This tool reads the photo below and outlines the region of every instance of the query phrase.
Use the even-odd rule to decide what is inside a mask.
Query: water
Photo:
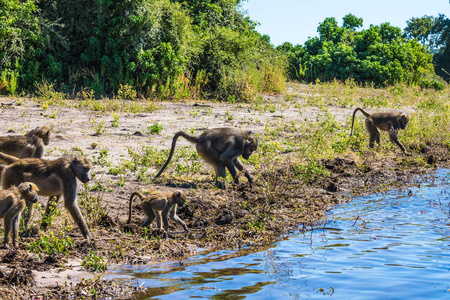
[[[171,263],[148,267],[121,267],[113,270],[109,278],[125,277],[134,279],[151,289],[144,299],[176,299],[197,298],[220,299],[294,299],[317,298],[352,299],[403,299],[450,298],[450,244],[449,195],[447,191],[450,177],[449,170],[439,168],[434,175],[423,180],[419,187],[356,198],[351,202],[334,208],[329,214],[323,228],[304,234],[295,235],[257,252],[238,253],[231,251],[224,251],[195,256],[183,263]]]

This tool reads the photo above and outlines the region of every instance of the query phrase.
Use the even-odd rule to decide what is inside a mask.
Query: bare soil
[[[46,254],[27,251],[27,245],[38,238],[43,232],[22,236],[19,250],[0,250],[0,299],[30,299],[30,295],[44,295],[50,298],[91,297],[94,289],[102,297],[125,297],[140,289],[130,284],[102,280],[98,275],[86,271],[81,265],[82,259],[91,252],[103,256],[107,264],[149,264],[165,260],[182,260],[202,249],[238,249],[242,247],[259,247],[272,243],[293,231],[313,229],[332,206],[350,200],[352,196],[365,194],[397,187],[405,188],[413,183],[416,176],[427,173],[439,166],[448,166],[449,150],[439,145],[426,145],[419,156],[430,165],[424,167],[401,164],[404,156],[397,151],[389,154],[366,150],[363,161],[354,154],[318,162],[332,173],[327,178],[317,177],[305,182],[298,180],[288,158],[274,170],[267,168],[251,189],[244,178],[238,186],[229,185],[223,190],[215,188],[210,168],[206,164],[202,169],[200,178],[178,178],[168,175],[155,182],[140,180],[135,172],[128,172],[124,175],[125,184],[122,188],[114,184],[119,177],[107,174],[109,166],[94,164],[95,181],[105,182],[109,191],[91,193],[101,196],[102,205],[108,213],[103,219],[90,226],[94,239],[89,242],[85,242],[76,226],[68,233],[75,243],[67,254]],[[208,128],[232,126],[264,134],[265,127],[277,122],[303,122],[322,117],[323,113],[319,108],[305,105],[300,92],[290,105],[283,105],[283,96],[265,96],[264,102],[277,107],[275,112],[254,109],[250,104],[230,104],[207,102],[158,103],[159,109],[151,113],[120,113],[120,127],[112,127],[112,112],[100,112],[74,108],[75,100],[72,107],[51,106],[45,110],[32,99],[0,98],[0,134],[22,134],[35,127],[45,125],[52,127],[54,133],[44,158],[54,159],[64,154],[80,150],[93,161],[103,149],[108,151],[108,160],[112,166],[120,166],[124,159],[129,159],[128,150],[150,145],[162,150],[170,147],[172,135],[180,129],[198,134]],[[135,219],[131,225],[126,224],[129,195],[136,190],[150,190],[169,191],[175,188],[185,190],[189,199],[188,205],[177,212],[191,231],[187,234],[180,232],[181,228],[170,222],[170,236],[160,239],[157,229],[144,230],[140,225],[144,217],[138,206],[134,207]],[[339,122],[347,123],[352,110],[331,105],[328,110]],[[58,207],[62,213],[49,230],[57,233],[68,218],[61,202]],[[149,134],[148,127],[156,122],[164,126],[161,134]],[[302,137],[287,133],[273,138],[281,140],[287,136],[291,139]],[[104,121],[103,134],[96,134],[96,126]],[[180,139],[177,147],[190,144]],[[79,192],[85,191],[83,185],[79,182]],[[307,96],[309,90],[305,87],[302,93]],[[34,219],[40,218],[36,213]]]

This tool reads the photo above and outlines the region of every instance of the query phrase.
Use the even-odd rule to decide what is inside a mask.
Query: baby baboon
[[[20,216],[27,203],[36,203],[38,200],[38,195],[39,189],[33,182],[24,182],[17,187],[13,186],[6,190],[0,190],[0,218],[4,218],[4,227],[5,235],[3,248],[9,248],[7,245],[9,241],[9,234],[12,230],[12,239],[13,247],[16,249],[19,226]]]
[[[161,217],[161,213],[164,226],[164,230],[168,232],[168,216],[184,228],[185,232],[189,231],[186,225],[176,214],[177,210],[177,205],[181,207],[185,204],[187,197],[185,193],[180,191],[174,191],[176,192],[151,195],[147,198],[138,192],[134,192],[131,196],[129,202],[129,217],[127,223],[131,223],[132,215],[132,205],[134,196],[138,196],[141,200],[141,207],[146,216],[142,226],[147,227],[152,223],[156,215],[157,228],[162,230]]]
[[[25,158],[29,157],[42,158],[44,151],[44,145],[48,145],[49,143],[51,131],[46,125],[42,127],[38,127],[30,131],[26,135],[4,136],[0,137],[0,152],[20,158]]]
[[[91,165],[86,158],[79,156],[72,157],[72,156],[63,157],[55,160],[48,160],[36,158],[28,158],[20,159],[6,154],[0,153],[0,160],[7,164],[2,173],[2,185],[4,189],[28,181],[35,183],[39,189],[39,195],[43,196],[56,197],[56,202],[58,202],[60,197],[64,195],[64,204],[66,208],[79,227],[84,238],[89,239],[90,233],[85,220],[81,213],[76,200],[77,194],[77,178],[83,183],[89,182]],[[28,213],[25,217],[25,225],[27,225],[32,214],[33,206],[28,204]],[[50,199],[46,208],[46,216],[50,211]]]
[[[253,181],[252,177],[239,160],[240,155],[245,159],[249,159],[250,155],[257,149],[258,145],[257,139],[251,131],[243,131],[232,128],[218,128],[207,130],[198,137],[192,136],[182,131],[178,132],[174,135],[170,152],[167,160],[155,178],[159,177],[168,165],[172,157],[178,137],[182,136],[192,143],[196,144],[196,149],[200,156],[208,163],[214,166],[217,177],[226,178],[226,167],[233,177],[235,184],[239,183],[236,168],[240,171],[244,170],[244,174],[251,185]]]
[[[369,145],[370,149],[374,147],[374,142],[380,143],[380,133],[378,129],[388,131],[389,135],[391,141],[400,147],[404,154],[407,154],[405,149],[397,137],[398,131],[401,129],[405,129],[409,121],[408,117],[406,115],[399,113],[379,113],[369,114],[360,108],[356,108],[353,113],[351,132],[352,136],[355,115],[358,110],[362,112],[366,118],[365,121],[366,128],[370,136]]]

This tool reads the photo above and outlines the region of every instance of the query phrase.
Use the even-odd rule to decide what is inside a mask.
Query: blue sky
[[[260,23],[261,25],[257,27],[258,32],[269,35],[272,43],[276,46],[288,41],[295,45],[304,43],[310,37],[317,36],[317,27],[326,17],[335,17],[341,27],[342,19],[346,14],[350,13],[364,20],[363,28],[368,28],[370,24],[377,25],[387,22],[402,29],[406,28],[406,21],[414,17],[420,17],[425,15],[436,16],[440,13],[450,17],[450,5],[449,0],[413,0],[409,1],[401,0],[381,0],[375,1],[353,0],[248,0],[242,4],[243,10],[246,10],[251,19]]]

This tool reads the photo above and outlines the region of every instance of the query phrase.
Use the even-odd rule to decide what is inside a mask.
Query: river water
[[[129,267],[123,266],[112,269],[106,278],[131,278],[150,289],[143,299],[178,299],[197,298],[220,299],[294,299],[317,298],[348,299],[414,299],[441,298],[450,299],[450,195],[448,191],[450,183],[450,170],[438,169],[434,174],[420,179],[416,187],[392,191],[356,198],[351,202],[333,208],[321,228],[305,234],[296,234],[265,249],[254,252],[250,250],[241,252],[223,251],[198,255],[180,263],[167,263],[149,267]]]

